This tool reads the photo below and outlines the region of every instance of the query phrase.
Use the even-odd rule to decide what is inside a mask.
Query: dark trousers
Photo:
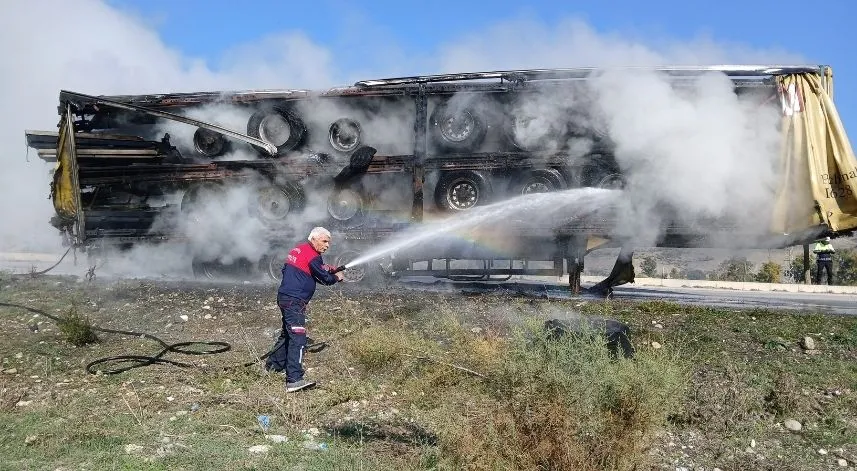
[[[821,284],[822,274],[822,270],[826,271],[827,278],[826,276],[828,286],[833,284],[832,264],[832,260],[817,260],[817,270],[815,284]]]
[[[277,300],[282,314],[282,330],[265,365],[267,369],[279,372],[285,370],[287,382],[295,382],[303,379],[304,373],[302,365],[304,348],[307,342],[306,337],[306,329],[305,304],[301,301],[296,299],[282,298]]]

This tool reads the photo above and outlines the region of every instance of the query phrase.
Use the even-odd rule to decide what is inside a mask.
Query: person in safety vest
[[[815,284],[821,284],[822,272],[824,269],[826,272],[826,277],[828,285],[833,285],[832,260],[833,254],[835,251],[830,242],[830,237],[825,237],[825,239],[816,241],[813,251],[817,256],[817,270]]]
[[[314,386],[315,382],[305,380],[302,364],[304,349],[307,343],[305,307],[313,296],[316,288],[316,283],[331,285],[343,280],[343,273],[331,273],[334,268],[324,264],[321,255],[328,250],[331,240],[331,233],[323,227],[314,227],[310,233],[306,241],[291,249],[286,258],[282,271],[282,280],[278,290],[277,299],[282,315],[282,329],[270,355],[266,360],[265,367],[268,371],[286,372],[286,392],[292,392]]]

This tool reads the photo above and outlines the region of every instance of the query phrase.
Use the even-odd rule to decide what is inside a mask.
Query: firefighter
[[[816,242],[813,252],[817,255],[817,270],[815,284],[821,284],[822,270],[826,270],[826,277],[828,285],[833,285],[832,262],[832,257],[835,251],[830,242],[830,236]]]
[[[282,329],[279,337],[266,361],[265,368],[270,371],[286,372],[286,392],[293,392],[313,386],[316,384],[305,379],[302,364],[304,349],[307,342],[305,308],[315,292],[316,284],[331,285],[343,280],[342,272],[333,274],[331,267],[324,264],[321,255],[328,250],[331,240],[331,233],[323,227],[314,227],[308,235],[308,242],[304,242],[291,249],[286,258],[282,271],[282,280],[278,290],[277,299],[282,315]]]

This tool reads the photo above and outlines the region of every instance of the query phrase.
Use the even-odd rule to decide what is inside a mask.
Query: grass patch
[[[332,290],[320,291],[311,316],[311,336],[330,343],[327,349],[304,357],[309,377],[318,383],[314,390],[286,395],[281,375],[259,373],[261,368],[233,368],[272,344],[267,329],[280,326],[271,288],[133,282],[114,285],[45,278],[15,281],[0,293],[2,301],[30,305],[72,320],[63,328],[24,312],[0,308],[6,331],[0,350],[0,469],[267,469],[288,465],[306,469],[675,469],[823,469],[837,466],[834,453],[852,457],[857,449],[857,319],[789,312],[704,308],[657,301],[536,301],[506,295],[464,296],[417,293],[357,293]],[[125,353],[150,353],[158,347],[143,339],[101,334],[101,340],[76,349],[67,332],[82,332],[104,322],[114,328],[153,333],[169,342],[204,339],[229,341],[234,349],[224,354],[196,358],[168,357],[201,364],[190,369],[155,365],[112,376],[88,376],[82,369],[91,359]],[[598,335],[551,337],[543,329],[544,319],[562,314],[613,318],[630,325],[635,358],[614,358]],[[792,418],[804,425],[800,433],[785,432],[781,423]],[[261,430],[256,417],[264,414],[272,418],[269,430]],[[807,336],[814,338],[816,350],[808,353],[800,343]],[[80,315],[76,306],[92,307],[92,319]],[[286,443],[273,443],[266,435],[284,435]],[[251,453],[251,446],[269,445],[264,453]],[[830,451],[826,458],[818,454],[819,447]],[[209,297],[209,310],[199,309]],[[751,439],[758,445],[747,453]]]
[[[58,327],[64,339],[71,344],[75,346],[83,346],[89,344],[98,342],[99,340],[92,327],[90,319],[86,316],[80,314],[76,305],[72,305],[58,323]]]
[[[578,336],[552,340],[536,322],[515,331],[490,380],[479,386],[480,395],[442,409],[451,420],[445,422],[441,433],[443,450],[454,456],[454,466],[469,469],[633,469],[645,460],[643,450],[657,428],[679,404],[686,371],[679,361],[663,351],[643,350],[633,359],[614,358],[600,337]],[[488,409],[485,414],[472,413],[481,407]]]

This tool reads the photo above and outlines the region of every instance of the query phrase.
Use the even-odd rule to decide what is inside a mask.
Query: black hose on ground
[[[71,245],[53,266],[51,266],[46,269],[39,271],[30,273],[22,274],[12,274],[11,277],[20,277],[24,276],[35,277],[43,275],[47,273],[58,266],[72,249]]]
[[[222,353],[231,350],[231,344],[221,341],[189,341],[170,344],[151,334],[138,332],[103,328],[95,326],[89,326],[92,331],[143,338],[155,341],[164,347],[160,352],[153,356],[139,355],[119,355],[97,359],[86,365],[86,371],[91,374],[96,374],[100,371],[104,375],[118,374],[135,368],[157,364],[165,364],[185,368],[195,367],[195,365],[162,358],[166,354],[171,352],[188,355],[208,355]],[[0,306],[22,309],[32,313],[44,316],[59,324],[63,319],[39,309],[17,304],[0,302]],[[270,350],[253,361],[231,366],[223,367],[224,370],[255,365],[259,361],[263,360],[272,354],[274,350]],[[309,342],[304,351],[316,353],[327,347],[325,342]],[[134,362],[130,365],[106,370],[93,368],[96,366],[111,362],[120,363]],[[198,350],[190,349],[191,346],[200,346],[209,347],[209,350]]]

